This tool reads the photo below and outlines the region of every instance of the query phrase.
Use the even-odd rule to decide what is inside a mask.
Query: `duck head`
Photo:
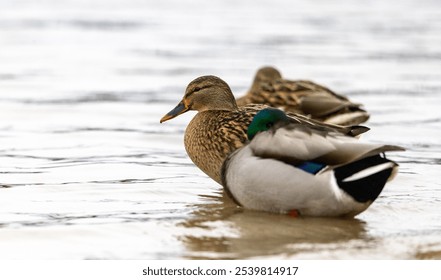
[[[256,74],[254,80],[255,83],[258,82],[273,81],[279,79],[283,78],[282,77],[281,73],[275,68],[271,66],[266,66],[261,68],[256,72]]]
[[[270,66],[266,66],[261,68],[256,72],[254,79],[251,89],[254,90],[258,90],[263,82],[272,82],[282,78],[282,76],[280,72],[275,68]]]
[[[267,108],[258,112],[254,117],[248,128],[247,133],[247,138],[251,141],[257,133],[268,130],[276,124],[279,123],[289,123],[289,120],[286,114],[282,111],[278,109],[272,108]]]
[[[201,76],[192,81],[187,87],[183,98],[174,109],[173,109],[161,118],[160,122],[162,123],[190,110],[195,110],[201,112],[211,110],[222,110],[231,111],[237,109],[237,104],[230,88],[226,82],[215,76]]]

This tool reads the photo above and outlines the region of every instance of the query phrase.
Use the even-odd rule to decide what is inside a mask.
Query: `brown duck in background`
[[[337,94],[329,89],[310,81],[300,80],[293,81],[284,79],[278,70],[272,67],[263,67],[257,71],[252,86],[246,95],[237,99],[237,105],[242,106],[249,104],[263,104],[278,108],[288,112],[298,113],[323,122],[339,125],[356,125],[366,122],[369,118],[369,114],[361,108],[361,104],[352,103],[347,97]]]
[[[233,94],[228,84],[221,79],[215,76],[202,76],[194,80],[187,86],[184,97],[175,108],[165,115],[160,121],[162,123],[190,110],[199,111],[190,122],[185,131],[184,142],[187,153],[191,159],[200,169],[221,185],[221,179],[220,175],[223,162],[230,153],[241,147],[248,142],[247,133],[248,127],[256,113],[262,109],[269,107],[266,105],[256,104],[238,107]],[[295,114],[289,114],[289,118],[290,122],[300,124],[320,130],[327,131],[336,131],[343,134],[355,136],[368,130],[368,128],[361,126],[344,127],[330,124],[326,124]]]

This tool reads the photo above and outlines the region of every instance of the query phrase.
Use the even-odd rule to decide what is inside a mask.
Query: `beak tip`
[[[186,108],[183,102],[180,102],[176,107],[160,119],[160,123],[162,123],[171,119],[172,119],[177,116],[188,111],[188,108]]]

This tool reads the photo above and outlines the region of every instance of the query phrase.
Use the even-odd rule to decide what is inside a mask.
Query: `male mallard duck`
[[[285,111],[301,114],[323,122],[340,125],[356,125],[367,121],[369,117],[368,113],[362,109],[360,104],[353,103],[346,97],[338,94],[327,88],[310,81],[300,80],[294,81],[283,79],[279,71],[272,67],[263,67],[256,73],[253,84],[246,95],[237,99],[237,104],[240,106],[253,103],[270,105],[269,106],[283,109]]]
[[[190,110],[194,110],[198,111],[185,130],[184,142],[186,150],[191,159],[200,169],[217,182],[221,184],[220,173],[222,164],[226,157],[232,152],[241,147],[248,141],[247,136],[247,129],[255,114],[260,110],[269,106],[261,105],[251,105],[242,107],[238,107],[234,97],[228,84],[219,78],[214,76],[203,76],[194,80],[188,85],[183,98],[176,107],[164,116],[160,121],[162,123]],[[324,124],[307,118],[303,116],[293,114],[288,117],[290,122],[313,127],[320,130],[328,131],[339,131],[346,134],[355,136],[368,130],[367,128],[362,126],[344,127]]]
[[[354,216],[363,211],[378,197],[386,182],[396,174],[398,165],[384,156],[385,151],[400,151],[404,149],[397,146],[361,143],[355,138],[347,136],[335,131],[324,131],[300,124],[291,123],[285,113],[277,109],[268,108],[257,113],[248,128],[248,138],[252,141],[228,156],[222,168],[222,183],[226,190],[238,204],[250,209],[281,213],[294,211],[305,216]]]

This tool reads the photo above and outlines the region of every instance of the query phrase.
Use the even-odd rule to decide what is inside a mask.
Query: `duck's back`
[[[299,108],[302,98],[309,95],[319,93],[330,96],[342,101],[349,101],[346,97],[339,95],[325,87],[307,80],[298,80],[294,81],[281,79],[277,79],[279,80],[263,82],[258,85],[253,86],[245,96],[237,99],[237,104],[240,106],[253,103],[260,104],[267,104],[276,107],[284,107],[291,110],[291,112],[302,113],[301,109]]]
[[[254,85],[246,95],[237,99],[237,104],[240,106],[253,103],[260,104],[265,104],[274,107],[283,109],[285,111],[308,116],[316,120],[339,125],[356,125],[364,122],[369,118],[369,114],[364,111],[359,104],[353,103],[344,96],[340,95],[325,87],[307,80],[297,80],[293,81],[283,79],[279,79],[274,81],[269,81]]]

